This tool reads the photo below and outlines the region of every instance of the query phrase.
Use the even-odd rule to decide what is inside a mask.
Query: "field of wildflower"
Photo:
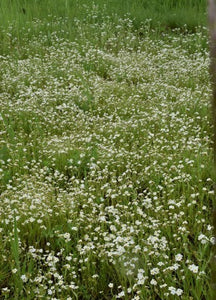
[[[72,40],[67,37],[67,17],[53,16],[48,19],[35,19],[26,22],[22,34],[18,35],[16,24],[11,21],[7,28],[0,28],[4,43],[0,48],[0,235],[0,299],[31,299],[70,300],[74,299],[105,300],[124,299],[128,300],[175,299],[191,300],[210,299],[210,270],[211,248],[214,242],[211,217],[214,195],[214,181],[212,167],[212,131],[210,107],[211,89],[209,75],[209,57],[207,43],[207,28],[198,26],[192,32],[178,29],[157,32],[151,26],[151,20],[146,20],[137,27],[129,16],[112,18],[102,13],[100,8],[95,4],[85,7],[86,15],[84,19],[75,18],[71,29]]]

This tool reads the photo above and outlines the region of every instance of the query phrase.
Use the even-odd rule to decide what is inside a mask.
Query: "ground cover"
[[[210,299],[210,254],[212,242],[211,210],[214,194],[212,164],[212,130],[209,103],[211,92],[208,70],[209,62],[206,27],[196,27],[189,33],[185,27],[168,32],[151,28],[151,21],[146,20],[137,27],[129,16],[121,17],[102,13],[99,5],[84,6],[86,18],[75,18],[68,34],[68,16],[50,17],[50,23],[45,18],[26,20],[25,26],[17,32],[16,22],[0,29],[5,43],[1,46],[0,73],[0,193],[0,286],[2,299],[194,299]]]

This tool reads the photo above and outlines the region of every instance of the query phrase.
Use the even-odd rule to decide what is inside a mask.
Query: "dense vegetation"
[[[28,1],[2,0],[0,4],[0,82],[0,299],[174,299],[210,299],[210,270],[209,266],[211,246],[214,242],[212,231],[211,212],[214,194],[212,163],[212,130],[209,106],[211,91],[208,72],[209,66],[205,9],[205,1],[94,1],[57,1]]]
[[[0,11],[1,15],[0,22],[1,28],[7,29],[0,32],[0,37],[2,42],[0,45],[0,53],[8,50],[14,47],[22,48],[24,42],[23,39],[27,35],[29,40],[35,35],[40,35],[41,31],[46,35],[49,42],[51,33],[58,31],[58,35],[67,39],[74,40],[77,36],[76,29],[76,19],[79,19],[83,25],[90,22],[95,23],[102,24],[104,20],[104,15],[109,16],[114,23],[118,22],[118,18],[125,18],[125,15],[128,15],[132,22],[134,28],[139,29],[143,22],[148,21],[149,27],[154,28],[156,32],[161,32],[180,27],[182,31],[186,31],[197,32],[197,27],[206,25],[206,0],[149,0],[97,0],[95,3],[98,9],[97,15],[90,17],[87,10],[92,7],[92,1],[84,0],[60,0],[56,1],[50,0],[1,0],[0,5]],[[62,28],[60,29],[52,17],[64,18],[64,22],[61,24]],[[43,20],[43,25],[36,25],[32,21],[36,19]]]

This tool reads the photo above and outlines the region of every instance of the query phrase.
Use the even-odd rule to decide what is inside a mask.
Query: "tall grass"
[[[2,0],[0,4],[1,14],[2,12],[1,23],[5,23],[10,19],[18,18],[21,21],[29,20],[33,18],[47,18],[48,14],[59,16],[67,16],[71,17],[76,16],[81,16],[85,20],[85,10],[82,5],[91,6],[93,3],[101,8],[105,7],[107,14],[112,15],[116,12],[121,17],[126,13],[130,14],[132,18],[135,18],[137,22],[141,22],[147,18],[151,18],[155,23],[167,24],[174,13],[176,17],[176,25],[186,24],[190,21],[189,23],[194,26],[206,24],[206,0],[183,0],[179,1],[171,0],[166,0],[162,1],[158,0],[154,0],[150,1],[146,0],[118,0],[120,1],[112,0],[107,1],[105,0],[98,0],[93,2],[86,0],[61,0],[55,1],[49,0],[45,1],[37,0]],[[192,19],[192,22],[188,19]]]
[[[2,0],[0,3],[0,37],[1,41],[0,48],[0,53],[5,55],[9,51],[15,51],[19,56],[22,51],[23,37],[26,36],[30,39],[34,36],[40,36],[41,32],[46,33],[47,39],[47,44],[50,44],[51,35],[58,30],[58,36],[74,41],[77,36],[76,20],[78,19],[82,23],[93,23],[102,24],[106,16],[110,18],[113,24],[117,24],[119,19],[124,18],[126,14],[132,21],[133,29],[136,30],[140,28],[141,24],[148,22],[150,28],[155,30],[156,34],[160,34],[171,30],[177,28],[184,32],[193,32],[197,31],[197,27],[206,25],[206,0],[192,1],[174,1],[168,0],[164,1],[152,0],[154,1],[140,0],[111,0],[107,1],[103,0],[99,0],[94,2],[85,0],[61,0],[55,1],[49,0],[45,1],[37,0]],[[55,20],[61,17],[65,20],[63,21],[60,29]],[[96,9],[97,13],[89,14],[89,11],[94,12]],[[41,20],[41,23],[35,20]]]
[[[195,27],[206,24],[206,0],[192,0],[188,1],[184,0],[180,1],[168,0],[163,1],[157,0],[147,1],[149,0],[108,0],[110,1],[102,0],[93,1],[83,0],[61,0],[55,1],[49,0],[45,1],[37,0],[2,0],[0,3],[0,12],[1,16],[0,21],[0,25],[7,26],[12,20],[16,25],[18,29],[26,26],[26,22],[31,21],[35,18],[51,20],[49,16],[66,17],[70,18],[69,19],[68,25],[72,24],[74,18],[79,18],[84,21],[87,17],[86,12],[86,7],[90,7],[93,4],[99,7],[99,10],[108,15],[114,17],[122,17],[128,13],[133,20],[136,27],[147,19],[151,19],[153,27],[169,28],[182,27],[186,24],[190,30],[195,30]],[[96,18],[100,18],[98,14]]]

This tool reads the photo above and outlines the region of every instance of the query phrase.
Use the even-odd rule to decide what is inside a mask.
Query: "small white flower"
[[[197,266],[193,264],[191,265],[188,266],[188,267],[190,271],[194,273],[198,273],[198,266]]]
[[[177,289],[176,291],[176,295],[181,296],[183,294],[183,290],[181,289]]]
[[[111,288],[113,288],[114,284],[113,286],[113,283],[109,283],[108,287]]]
[[[131,287],[130,289],[129,287],[127,290],[128,293],[131,293],[132,291]]]
[[[172,286],[168,288],[168,289],[172,295],[175,295],[176,293],[176,289]]]
[[[210,240],[210,241],[214,246],[216,243],[216,238],[215,237],[211,237]]]
[[[199,241],[204,239],[208,239],[207,238],[204,234],[201,233],[198,237],[198,239]]]
[[[9,293],[10,291],[11,290],[7,287],[3,288],[2,289],[2,293]]]
[[[143,277],[145,278],[140,279],[137,281],[137,285],[143,285],[145,283],[146,277]]]
[[[138,269],[138,273],[144,273],[146,272],[142,269]]]
[[[117,296],[117,298],[123,298],[121,297],[125,296],[125,294],[123,290],[122,292],[120,292]]]
[[[14,274],[17,273],[18,270],[15,268],[13,269],[12,270],[13,275]]]
[[[70,228],[74,231],[78,231],[78,229],[79,228],[75,227]]]
[[[21,275],[21,279],[23,282],[27,282],[28,280],[27,276],[25,275]]]
[[[110,228],[111,231],[116,232],[117,230],[115,226],[113,225],[111,225]]]
[[[158,268],[154,268],[150,271],[151,275],[155,275],[159,273],[159,269]]]
[[[206,274],[205,271],[201,271],[200,270],[199,275],[205,275]]]
[[[47,293],[49,294],[47,295],[52,295],[52,290],[50,289],[48,289]]]
[[[207,230],[210,231],[213,229],[213,226],[209,225],[207,225]]]
[[[150,282],[151,285],[157,285],[157,281],[154,279],[153,278]]]
[[[143,273],[138,273],[137,277],[138,277],[139,280],[143,279]]]
[[[67,233],[63,234],[63,236],[66,242],[69,242],[71,240],[70,235],[70,233]]]
[[[203,239],[202,241],[201,239],[201,244],[205,244],[209,242],[205,239]]]
[[[181,261],[183,259],[183,255],[179,253],[180,254],[175,255],[175,260],[177,261]]]

